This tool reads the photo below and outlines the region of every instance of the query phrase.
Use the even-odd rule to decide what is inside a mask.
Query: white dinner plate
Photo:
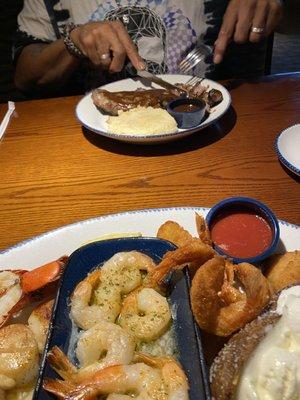
[[[215,81],[204,79],[201,84],[208,87],[208,89],[217,89],[221,91],[223,96],[222,102],[213,108],[207,118],[195,128],[187,129],[178,129],[177,132],[165,134],[145,135],[125,135],[108,133],[106,121],[108,117],[100,112],[93,103],[90,93],[81,99],[77,105],[76,110],[77,117],[81,124],[90,130],[98,134],[114,139],[127,142],[136,143],[147,144],[165,142],[175,140],[189,135],[200,130],[213,123],[225,113],[231,104],[231,98],[229,93],[225,87]],[[101,87],[102,88],[112,92],[125,91],[133,91],[142,88],[162,88],[154,83],[151,87],[145,85],[138,79],[132,79],[130,78],[107,84]],[[181,83],[185,83],[192,77],[188,75],[170,75],[158,75],[172,84]]]
[[[299,176],[300,176],[300,123],[290,127],[286,129],[277,137],[275,145],[278,157],[283,164],[291,171]]]
[[[108,234],[140,233],[144,236],[155,236],[159,227],[168,220],[176,221],[192,234],[197,235],[195,223],[195,212],[205,216],[209,210],[208,208],[198,207],[176,207],[174,208],[152,209],[141,210],[109,215],[78,222],[70,225],[64,226],[20,243],[0,253],[0,269],[12,269],[23,268],[29,270],[58,258],[64,254],[69,255],[79,247],[88,242]],[[291,251],[300,248],[300,227],[280,220],[280,239],[281,237],[280,251]]]

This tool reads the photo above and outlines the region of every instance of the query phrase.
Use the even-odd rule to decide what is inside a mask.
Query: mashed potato
[[[165,110],[160,108],[144,107],[139,106],[139,107],[126,111],[120,111],[118,116],[109,117],[107,121],[107,128],[109,133],[119,134],[144,135],[173,133],[177,131],[177,125],[175,119]]]

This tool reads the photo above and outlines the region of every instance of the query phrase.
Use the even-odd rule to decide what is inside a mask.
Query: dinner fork
[[[187,85],[193,88],[194,87],[201,83],[204,79],[203,77],[199,78],[201,77],[194,76],[192,77],[186,82],[185,81],[185,85]]]
[[[202,61],[204,61],[207,57],[212,55],[212,49],[208,46],[201,44],[201,45],[197,46],[187,54],[185,58],[179,63],[179,67],[181,71],[185,74],[189,72],[191,70],[198,64]]]

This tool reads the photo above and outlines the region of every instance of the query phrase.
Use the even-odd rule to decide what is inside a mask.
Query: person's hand
[[[145,64],[139,55],[136,48],[123,24],[118,20],[115,21],[91,22],[80,26],[74,29],[71,33],[71,38],[74,43],[81,51],[91,61],[94,66],[107,69],[111,72],[119,72],[123,68],[126,57],[128,57],[132,64],[137,70],[141,70],[145,68]]]
[[[282,14],[282,6],[280,0],[231,0],[224,15],[222,25],[217,39],[215,43],[214,56],[214,63],[218,64],[222,61],[224,54],[229,43],[233,40],[237,43],[245,43],[246,41],[257,42],[261,40],[272,32],[276,26]]]

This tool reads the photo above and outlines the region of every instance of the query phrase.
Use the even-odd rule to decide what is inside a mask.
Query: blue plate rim
[[[280,150],[280,140],[283,134],[284,134],[290,129],[296,126],[299,126],[300,128],[300,124],[294,124],[280,132],[277,136],[275,142],[275,150],[280,161],[290,170],[299,176],[300,176],[300,169],[299,169],[292,164],[285,158]]]
[[[210,209],[210,207],[177,206],[179,207],[170,207],[152,208],[133,210],[126,211],[122,212],[105,214],[100,216],[90,218],[77,221],[70,224],[67,224],[45,232],[31,237],[15,244],[5,249],[0,251],[0,255],[4,254],[8,254],[10,252],[31,242],[33,242],[41,238],[63,230],[68,227],[72,228],[86,223],[90,223],[96,221],[100,221],[109,217],[115,217],[127,215],[162,212],[169,211],[177,211],[184,210],[197,211],[201,211],[208,212]],[[295,224],[282,220],[278,220],[278,222],[283,225],[292,227],[297,230],[300,229],[300,225]]]

